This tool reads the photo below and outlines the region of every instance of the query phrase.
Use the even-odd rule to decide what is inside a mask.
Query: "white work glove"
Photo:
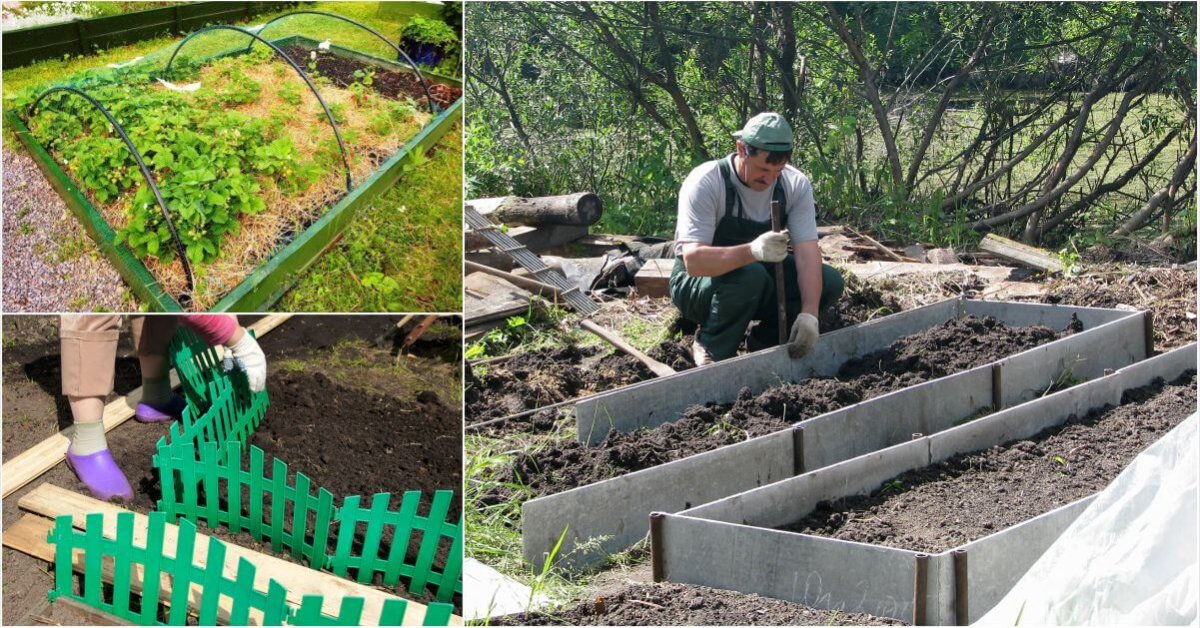
[[[816,343],[819,336],[818,320],[813,314],[801,313],[795,320],[791,328],[788,347],[790,357],[794,359],[802,357],[808,353]]]
[[[231,345],[227,345],[227,360],[230,356],[234,365],[246,373],[251,391],[258,392],[264,390],[266,378],[266,358],[261,348],[253,336],[246,330],[239,341]]]
[[[778,232],[765,232],[750,243],[752,255],[759,262],[773,263],[783,261],[787,255],[787,247],[790,241],[788,230]]]

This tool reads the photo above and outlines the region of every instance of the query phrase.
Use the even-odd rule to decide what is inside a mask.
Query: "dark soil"
[[[288,463],[290,471],[303,473],[339,498],[385,491],[393,493],[392,509],[397,508],[402,491],[448,489],[457,494],[448,517],[456,521],[461,514],[461,424],[459,366],[428,358],[406,357],[407,370],[392,370],[393,340],[378,348],[372,342],[396,325],[398,316],[307,316],[294,316],[261,339],[268,362],[268,388],[272,405],[250,442]],[[23,335],[12,317],[5,317],[4,394],[5,454],[15,455],[59,429],[52,411],[59,396],[57,324],[53,325],[53,341],[47,339],[49,332],[34,327]],[[168,425],[129,423],[108,433],[108,445],[134,487],[132,510],[145,513],[154,508],[162,490],[151,460],[156,441],[167,433]],[[51,583],[44,573],[44,563],[6,549],[4,555],[5,574],[18,573],[27,578],[46,578],[31,590],[5,586],[5,624],[22,616],[35,598],[43,599]],[[35,485],[47,481],[78,492],[86,490],[62,463],[28,487],[4,500],[4,521],[7,526],[21,516],[16,501]],[[122,336],[120,354],[132,362],[118,372],[117,392],[123,393],[141,384],[127,333]],[[231,534],[223,528],[201,531],[273,556],[270,549],[244,534]],[[41,379],[10,377],[10,373],[43,372],[30,365],[49,365]],[[403,584],[390,590],[417,601],[428,602],[428,596],[406,592]],[[458,317],[439,320],[430,331],[443,325],[461,330]],[[25,402],[32,426],[22,424],[23,417],[11,412]],[[444,543],[434,564],[443,565],[448,545]],[[409,554],[415,556],[420,538],[417,534]],[[386,555],[391,537],[386,537],[381,551]],[[418,512],[425,515],[429,506],[427,499]],[[65,422],[70,425],[69,409],[63,407]],[[461,601],[456,599],[456,612],[461,612]],[[242,325],[255,317],[242,317]],[[438,343],[440,332],[430,335]]]
[[[1041,301],[1053,304],[1067,304],[1092,307],[1113,308],[1122,306],[1153,310],[1154,315],[1155,347],[1159,352],[1196,341],[1197,289],[1197,277],[1195,269],[1179,268],[1132,268],[1122,271],[1091,272],[1075,277],[1054,279],[1050,282]]]
[[[1056,331],[1040,326],[1010,328],[992,318],[968,318],[951,320],[938,327],[896,341],[888,349],[846,362],[835,378],[814,378],[765,390],[757,395],[744,388],[734,404],[711,404],[687,409],[680,420],[633,433],[611,432],[599,447],[588,447],[570,439],[533,453],[519,453],[501,483],[525,484],[532,492],[531,498],[559,492],[658,465],[787,428],[794,423],[877,396],[974,367],[1053,341],[1060,336]],[[485,503],[504,501],[508,495],[502,487],[482,498]],[[1066,333],[1079,331],[1082,326],[1075,326]]]
[[[605,346],[580,347],[570,345],[563,347],[543,349],[520,355],[500,363],[468,367],[466,417],[469,424],[510,415],[539,407],[652,379],[654,375],[648,368],[629,355],[606,350]],[[670,340],[661,343],[646,353],[678,371],[695,367],[686,341]],[[550,429],[561,415],[554,409],[517,419],[499,429],[521,431]],[[484,375],[476,375],[475,370],[486,371]]]
[[[1121,406],[1097,410],[1026,439],[954,457],[938,464],[900,475],[875,494],[822,503],[809,515],[786,530],[932,553],[945,551],[1050,511],[1102,490],[1143,450],[1194,412],[1197,402],[1195,370],[1168,385],[1160,380],[1149,386],[1125,392]]]
[[[632,584],[613,594],[580,603],[553,613],[527,613],[492,618],[488,625],[532,625],[658,626],[753,625],[781,626],[810,625],[905,625],[900,621],[863,614],[823,610],[771,598],[706,587],[671,583],[655,584]]]
[[[358,70],[369,69],[374,70],[373,80],[369,87],[374,91],[390,99],[397,99],[403,96],[409,98],[425,108],[427,100],[425,91],[419,79],[413,72],[391,70],[357,60],[336,55],[329,51],[317,50],[316,67],[320,75],[330,78],[335,84],[344,87],[359,80],[353,73]],[[426,78],[432,98],[437,105],[443,108],[448,107],[461,97],[462,93],[461,89],[436,83]],[[292,59],[309,59],[311,54],[315,49],[294,44],[282,49]]]
[[[892,296],[884,294],[873,284],[863,281],[848,273],[844,273],[845,289],[842,296],[832,306],[820,311],[818,317],[821,334],[859,324],[880,317],[900,312],[904,309],[900,302]]]

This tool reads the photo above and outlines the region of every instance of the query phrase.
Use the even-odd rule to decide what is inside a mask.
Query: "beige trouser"
[[[97,408],[102,409],[104,400],[114,388],[116,357],[121,319],[120,315],[69,314],[60,316],[62,392],[69,397],[76,420],[86,422],[100,419]],[[166,377],[168,369],[167,350],[179,320],[173,315],[148,315],[130,317],[134,345],[139,359],[143,379]]]

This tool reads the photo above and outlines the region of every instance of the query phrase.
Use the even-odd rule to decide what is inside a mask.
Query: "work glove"
[[[788,351],[791,358],[795,359],[805,356],[813,347],[819,338],[818,320],[813,314],[801,313],[795,320],[791,328],[788,346]]]
[[[261,348],[253,336],[247,330],[238,342],[228,346],[227,361],[232,361],[232,365],[246,373],[251,392],[259,392],[264,390],[266,377],[266,358]]]
[[[778,232],[765,232],[750,243],[752,255],[759,262],[773,263],[783,261],[787,255],[787,247],[790,241],[788,230]]]

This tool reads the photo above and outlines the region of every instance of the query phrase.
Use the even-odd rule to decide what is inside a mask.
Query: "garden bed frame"
[[[730,403],[744,385],[757,392],[780,383],[834,375],[846,360],[888,347],[895,340],[968,314],[993,316],[1008,326],[1040,324],[1062,330],[1075,315],[1085,325],[1085,330],[988,364],[893,392],[796,423],[794,427],[617,477],[523,502],[521,509],[524,559],[536,569],[558,546],[557,565],[569,569],[586,568],[634,545],[649,532],[648,512],[675,512],[909,441],[914,434],[932,434],[948,429],[984,412],[999,410],[1039,396],[1065,375],[1086,380],[1144,359],[1153,352],[1150,313],[1078,307],[952,299],[823,335],[817,352],[793,362],[782,347],[593,396],[575,407],[582,417],[585,408],[622,408],[607,417],[613,425],[651,427],[676,419],[688,406],[707,402]],[[675,409],[670,416],[656,404]]]
[[[954,456],[1029,437],[1069,419],[1106,406],[1120,406],[1123,392],[1147,385],[1159,378],[1169,381],[1196,367],[1197,349],[1195,343],[1123,368],[1112,374],[941,432],[696,507],[678,514],[654,513],[650,516],[653,579],[701,585],[759,594],[825,608],[887,616],[921,625],[963,625],[977,620],[995,605],[1094,498],[1094,494],[948,551],[932,554],[774,529],[792,522],[811,512],[819,502],[868,493],[895,476],[942,461]]]
[[[250,272],[248,276],[213,305],[209,311],[266,311],[298,281],[303,272],[337,241],[360,209],[392,187],[398,180],[405,165],[430,148],[451,128],[461,111],[462,97],[436,115],[394,155],[382,164],[294,239]],[[55,160],[34,138],[16,110],[5,110],[6,119],[54,188],[143,304],[155,311],[180,312],[186,310],[174,297],[166,292],[138,257],[125,245],[116,243],[114,230]],[[334,45],[329,48],[329,53],[397,71],[410,72],[411,67],[392,61]],[[303,36],[295,35],[269,41],[280,49],[295,44],[316,48],[319,42]],[[422,71],[427,79],[455,87],[462,86],[458,79]],[[203,58],[206,63],[228,56],[244,54],[245,50],[240,48]]]

